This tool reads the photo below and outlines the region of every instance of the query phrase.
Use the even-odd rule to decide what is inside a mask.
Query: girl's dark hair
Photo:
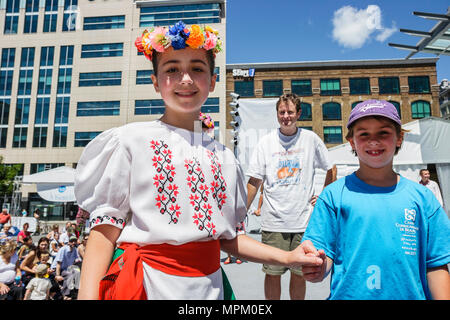
[[[212,50],[205,50],[206,52],[206,57],[208,61],[210,70],[211,77],[214,73],[215,65],[215,58],[214,54]],[[152,60],[154,75],[157,76],[158,70],[158,60],[160,53],[155,50],[153,50],[152,53]]]

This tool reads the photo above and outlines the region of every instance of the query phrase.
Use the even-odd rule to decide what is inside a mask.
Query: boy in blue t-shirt
[[[404,132],[401,128],[401,122],[394,106],[386,101],[368,100],[357,105],[351,112],[347,126],[349,130],[346,137],[359,160],[360,167],[356,172],[339,180],[325,188],[318,199],[304,236],[302,245],[306,252],[316,252],[315,248],[319,249],[320,255],[325,262],[321,267],[302,267],[305,279],[312,282],[322,281],[331,270],[332,272],[330,294],[329,299],[450,299],[450,277],[447,265],[450,261],[450,221],[431,191],[417,183],[404,178],[392,171],[393,158],[401,146]]]

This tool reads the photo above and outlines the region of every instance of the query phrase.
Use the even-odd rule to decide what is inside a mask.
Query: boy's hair
[[[210,72],[211,76],[214,75],[215,65],[215,59],[214,54],[212,50],[205,50],[207,60],[208,60]],[[154,74],[156,77],[158,73],[158,62],[159,56],[163,53],[158,52],[155,50],[153,50],[152,57],[152,62]]]
[[[289,102],[289,101],[293,103],[296,107],[296,111],[297,113],[300,111],[301,107],[301,101],[299,97],[296,94],[292,93],[286,93],[288,94],[283,94],[279,99],[276,104],[276,109],[278,112],[279,105],[282,103]]]
[[[383,116],[382,116],[372,115],[374,116],[370,116],[362,118],[360,119],[366,119],[371,118],[379,120],[385,120],[390,122],[394,127],[396,132],[399,137],[404,135],[405,132],[409,132],[409,130],[406,130],[402,128],[399,124],[394,121]],[[351,124],[348,128],[348,131],[345,138],[348,140],[353,137],[354,133],[353,129],[355,124],[359,121],[357,120]],[[396,149],[394,155],[398,155],[397,154],[401,148],[401,145],[400,147],[396,147]],[[357,155],[356,150],[352,150],[352,152],[356,157]],[[402,139],[402,143],[403,145],[403,141]]]

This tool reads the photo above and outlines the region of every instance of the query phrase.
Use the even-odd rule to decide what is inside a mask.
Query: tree
[[[21,168],[21,166],[17,164],[15,165],[3,164],[3,158],[4,157],[0,156],[0,195],[2,199],[6,194],[7,197],[11,196],[13,191],[14,185],[14,179],[16,175],[20,172]]]

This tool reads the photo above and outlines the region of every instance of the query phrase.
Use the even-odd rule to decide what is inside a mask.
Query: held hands
[[[305,240],[301,245],[307,257],[317,257],[322,260],[322,264],[318,266],[303,266],[302,270],[304,279],[310,282],[318,282],[322,281],[325,275],[327,267],[327,256],[323,250],[316,250],[314,246],[310,240]]]
[[[320,270],[326,260],[325,254],[323,250],[317,251],[314,247],[311,242],[307,240],[295,249],[289,253],[289,267],[302,267],[304,271],[306,267],[312,270]],[[305,276],[306,281],[307,280]]]

